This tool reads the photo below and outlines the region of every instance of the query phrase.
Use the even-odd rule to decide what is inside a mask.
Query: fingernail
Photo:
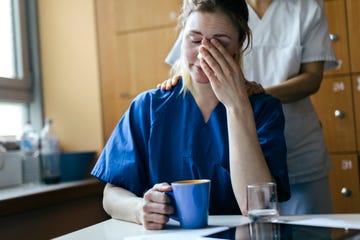
[[[209,44],[210,40],[205,38],[202,40],[202,45],[205,46],[209,46]]]

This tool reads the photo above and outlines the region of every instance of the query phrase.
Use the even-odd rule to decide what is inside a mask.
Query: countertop
[[[95,178],[88,178],[90,179],[75,181],[58,183],[56,184],[45,184],[41,183],[37,184],[24,184],[12,187],[4,188],[0,188],[0,217],[11,214],[33,209],[40,208],[69,200],[83,197],[103,190],[104,185]]]

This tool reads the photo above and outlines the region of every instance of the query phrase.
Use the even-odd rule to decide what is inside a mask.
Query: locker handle
[[[345,187],[344,186],[341,190],[341,194],[345,197],[350,197],[352,193],[351,190]]]
[[[332,42],[333,41],[334,42],[339,40],[339,36],[336,34],[334,34],[330,33],[329,36]]]
[[[336,118],[343,119],[345,116],[345,112],[341,110],[338,110],[338,109],[334,111],[334,115]]]

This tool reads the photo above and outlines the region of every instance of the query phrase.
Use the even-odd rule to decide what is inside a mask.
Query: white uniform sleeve
[[[332,69],[338,66],[338,63],[334,54],[330,39],[327,21],[324,9],[317,3],[315,3],[316,7],[312,6],[309,4],[306,10],[302,12],[303,26],[303,33],[301,41],[304,47],[302,61],[303,63],[308,62],[321,61],[325,61],[324,69],[327,70]]]
[[[171,66],[179,59],[181,51],[182,37],[182,31],[181,31],[175,43],[170,51],[167,56],[165,60],[165,64],[166,63]]]

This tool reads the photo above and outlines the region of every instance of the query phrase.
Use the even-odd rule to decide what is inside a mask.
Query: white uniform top
[[[298,74],[302,63],[318,61],[325,61],[325,69],[330,69],[336,67],[337,63],[331,45],[326,18],[323,8],[315,0],[273,0],[261,20],[249,5],[249,25],[252,32],[252,47],[243,55],[244,71],[246,79],[259,82],[265,87],[276,85]],[[289,175],[291,184],[306,182],[319,179],[327,175],[330,168],[330,162],[318,117],[311,102],[310,96],[299,101],[283,105],[285,117],[285,138],[287,142]]]
[[[246,79],[259,82],[265,87],[276,85],[298,74],[302,63],[318,61],[325,61],[325,69],[331,69],[338,65],[331,46],[326,18],[321,1],[309,0],[274,0],[261,20],[249,5],[249,25],[252,32],[252,42],[251,49],[244,53],[243,60],[243,68]],[[319,121],[309,96],[299,101],[283,105],[285,117],[285,136],[287,143],[288,170],[291,184],[308,182],[325,177],[329,172],[331,165]],[[181,35],[164,61],[171,65],[180,57]]]

